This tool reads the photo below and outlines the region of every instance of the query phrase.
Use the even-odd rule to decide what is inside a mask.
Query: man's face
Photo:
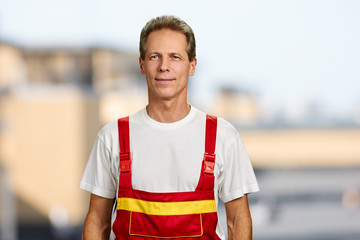
[[[186,51],[187,47],[187,43],[185,35],[180,32],[168,29],[163,29],[152,32],[149,36],[146,43],[146,51],[144,59],[139,59],[141,73],[145,75],[148,87],[149,100],[161,100],[186,99],[187,95],[187,88],[188,78],[194,74],[196,65],[196,58],[190,62]]]

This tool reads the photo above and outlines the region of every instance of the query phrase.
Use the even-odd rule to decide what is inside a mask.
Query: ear
[[[144,61],[140,56],[139,59],[139,65],[141,74],[145,75],[144,66]]]
[[[190,68],[189,75],[192,76],[194,75],[197,63],[197,60],[195,56],[194,58],[190,63]]]

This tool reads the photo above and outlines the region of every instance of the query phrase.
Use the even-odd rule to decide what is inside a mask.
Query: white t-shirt
[[[148,116],[145,108],[130,116],[129,122],[130,130],[130,150],[132,154],[132,183],[134,189],[152,192],[175,192],[194,191],[199,181],[205,147],[205,132],[206,114],[200,111],[192,106],[189,114],[181,120],[173,123],[163,123],[155,121]],[[222,118],[218,118],[216,146],[215,184],[214,188],[216,205],[219,197],[225,202],[233,200],[242,196],[247,193],[255,192],[259,189],[253,169],[243,143],[236,129]],[[99,132],[80,183],[79,187],[96,195],[111,199],[117,197],[117,193],[119,174],[119,144],[117,119],[102,128]],[[224,234],[218,222],[217,233],[221,239],[225,239]]]

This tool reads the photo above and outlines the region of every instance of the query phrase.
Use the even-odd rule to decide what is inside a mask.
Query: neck
[[[159,122],[168,123],[170,123],[178,121],[186,117],[189,113],[191,108],[187,101],[179,103],[180,102],[170,101],[165,101],[161,102],[157,102],[155,103],[149,102],[149,103],[146,109],[149,117]]]

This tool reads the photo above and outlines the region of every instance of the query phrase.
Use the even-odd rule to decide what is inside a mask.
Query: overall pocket
[[[203,231],[202,220],[201,214],[174,215],[170,216],[158,215],[150,215],[138,212],[130,212],[129,234],[135,236],[151,237],[158,238],[166,238],[199,237],[203,235]]]

